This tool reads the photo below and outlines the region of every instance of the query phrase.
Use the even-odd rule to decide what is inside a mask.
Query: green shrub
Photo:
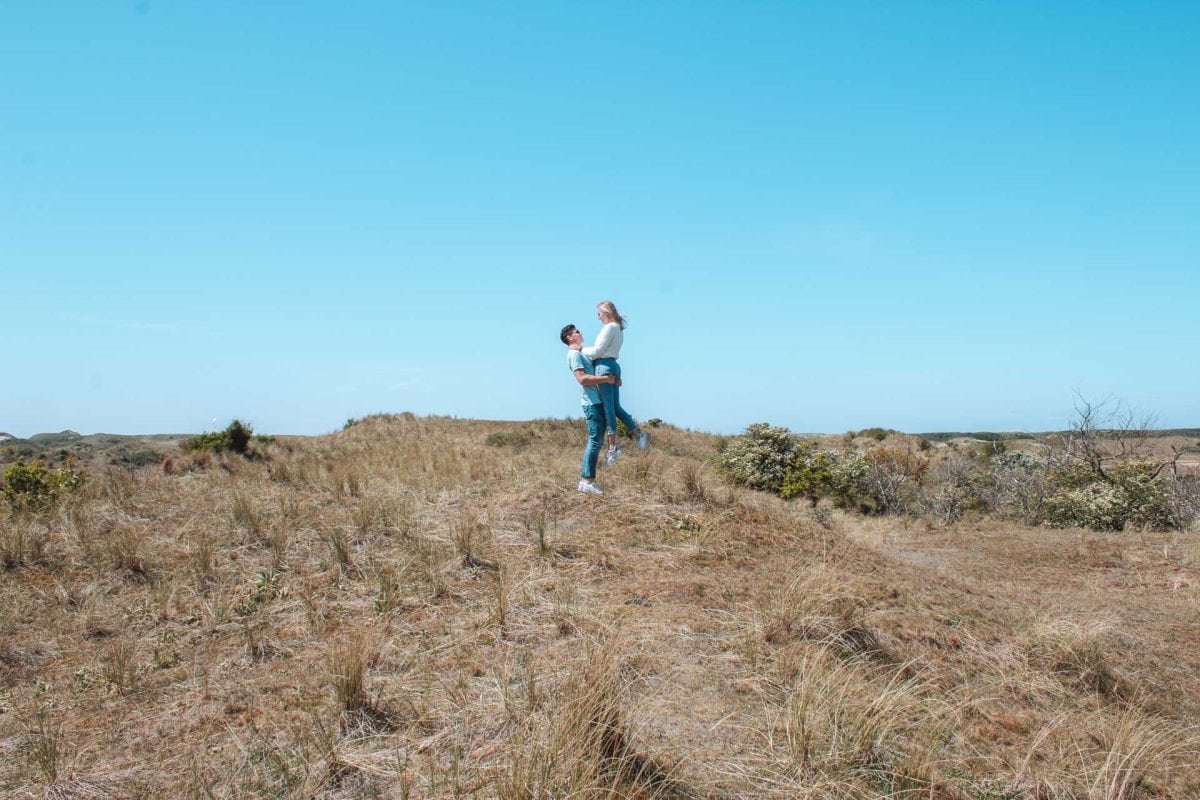
[[[791,458],[779,493],[785,500],[804,496],[815,506],[821,498],[828,497],[840,508],[872,513],[879,510],[879,504],[873,497],[869,487],[870,465],[862,455],[852,450],[818,450],[815,442],[797,444]]]
[[[59,469],[49,470],[39,461],[27,463],[19,461],[6,468],[3,477],[3,493],[10,506],[17,510],[41,510],[54,506],[64,495],[73,491],[83,483],[83,475],[69,466]]]
[[[766,422],[749,425],[744,434],[727,443],[718,455],[718,466],[732,481],[751,488],[780,493],[796,443],[787,429],[780,427],[772,427]]]
[[[253,435],[253,429],[247,424],[235,419],[223,431],[207,433],[192,437],[185,442],[184,449],[189,451],[232,452],[245,456],[249,454],[249,448]]]
[[[821,497],[831,497],[838,506],[848,509],[856,509],[864,513],[904,512],[915,498],[918,483],[928,464],[924,458],[907,450],[893,447],[877,447],[864,455],[852,450],[818,450],[814,442],[795,445],[779,494],[785,498],[806,497],[815,505]]]
[[[830,452],[818,450],[815,442],[805,442],[797,445],[792,454],[779,495],[784,499],[803,497],[808,499],[814,507],[821,498],[832,494],[834,490],[833,457]]]

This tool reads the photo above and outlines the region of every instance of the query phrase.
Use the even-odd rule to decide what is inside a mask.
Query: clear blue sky
[[[627,315],[623,400],[633,415],[724,433],[761,419],[802,431],[836,432],[875,425],[908,430],[1041,430],[1064,425],[1075,394],[1120,398],[1171,426],[1200,426],[1200,3],[764,3],[146,2],[0,0],[0,429],[20,436],[66,428],[123,433],[199,431],[239,415],[266,433],[321,433],[363,413],[398,410],[506,420],[578,414],[578,396],[555,333],[568,321],[595,335],[594,303],[611,297]]]

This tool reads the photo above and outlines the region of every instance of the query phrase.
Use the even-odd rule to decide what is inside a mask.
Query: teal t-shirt
[[[572,374],[578,369],[583,368],[588,375],[595,375],[595,370],[591,361],[578,350],[568,350],[568,364]],[[581,400],[581,406],[601,405],[600,395],[597,386],[582,386],[583,393]]]

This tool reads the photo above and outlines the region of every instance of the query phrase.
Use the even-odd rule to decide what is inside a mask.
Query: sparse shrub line
[[[924,439],[910,441],[892,431],[874,427],[849,436],[846,448],[825,448],[765,422],[750,425],[742,435],[723,443],[716,460],[721,473],[735,484],[776,494],[785,499],[806,498],[814,508],[826,498],[839,508],[870,514],[921,514],[935,524],[952,524],[971,512],[1020,519],[1027,524],[1117,531],[1133,528],[1186,529],[1200,517],[1200,483],[1194,476],[1180,476],[1120,439],[1113,439],[1121,449],[1111,455],[1086,419],[1076,425],[1077,436],[1066,447],[1053,438],[1043,441],[1041,452],[1009,452],[1003,441],[992,441],[966,454],[953,445],[939,452]]]

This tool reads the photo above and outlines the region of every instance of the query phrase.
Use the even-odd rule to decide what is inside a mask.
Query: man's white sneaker
[[[604,462],[605,466],[612,466],[624,452],[623,448],[619,445],[612,450],[607,451]]]
[[[647,450],[649,446],[650,437],[649,433],[645,431],[641,431],[638,436],[637,443],[639,449],[643,451]]]
[[[593,494],[603,494],[603,490],[593,481],[587,481],[581,479],[578,484],[578,491],[582,493]]]

